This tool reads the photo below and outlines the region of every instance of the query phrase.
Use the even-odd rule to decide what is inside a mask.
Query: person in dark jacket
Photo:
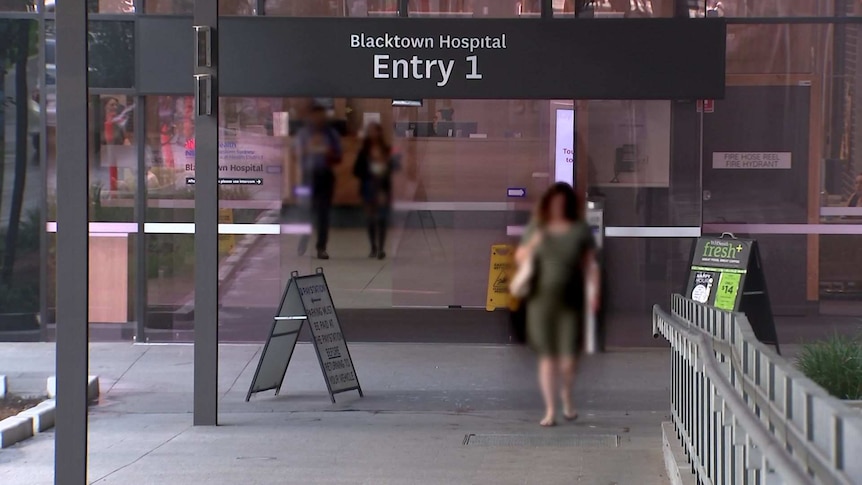
[[[327,248],[329,238],[330,218],[335,188],[335,168],[341,161],[343,153],[338,133],[328,124],[326,108],[316,103],[311,110],[310,123],[298,132],[296,138],[298,159],[301,163],[303,184],[311,189],[311,206],[317,237],[317,259],[326,260],[330,259]],[[302,236],[297,254],[303,255],[307,249],[308,237]]]
[[[354,165],[354,175],[360,180],[360,193],[367,218],[368,233],[371,249],[369,257],[383,260],[386,256],[385,249],[386,233],[392,201],[392,175],[398,168],[398,160],[393,154],[392,148],[386,141],[381,125],[377,123],[370,123],[367,128],[367,133]]]

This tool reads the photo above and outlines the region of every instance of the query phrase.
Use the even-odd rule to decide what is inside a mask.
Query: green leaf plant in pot
[[[862,340],[858,337],[849,337],[836,334],[827,339],[810,343],[804,345],[800,354],[797,359],[797,365],[804,374],[832,395],[840,399],[856,401],[862,400]]]

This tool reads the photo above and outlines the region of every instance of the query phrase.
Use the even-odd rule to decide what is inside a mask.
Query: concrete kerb
[[[16,415],[0,421],[0,448],[7,448],[17,443],[33,436],[33,429],[32,418]]]
[[[675,428],[672,422],[662,422],[663,455],[666,469],[669,480],[672,485],[696,485],[696,480],[684,450],[677,436]]]
[[[100,393],[98,376],[88,376],[88,385],[87,389],[88,401],[91,403],[98,400]],[[47,379],[47,384],[46,388],[49,399],[54,399],[56,396],[56,376],[52,376]]]
[[[54,399],[48,399],[34,407],[21,412],[16,416],[30,419],[32,424],[32,430],[34,435],[47,430],[53,427],[55,423],[56,403]]]
[[[0,448],[7,448],[19,442],[52,428],[55,424],[56,406],[56,376],[48,377],[46,387],[48,398],[35,406],[20,412],[16,415],[0,421]],[[98,376],[88,376],[88,400],[91,404],[98,400],[100,393]]]

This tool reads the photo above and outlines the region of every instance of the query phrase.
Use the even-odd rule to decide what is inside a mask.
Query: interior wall
[[[589,136],[591,147],[589,154],[589,163],[593,169],[592,178],[594,186],[611,188],[620,185],[635,185],[639,187],[667,187],[669,182],[671,124],[670,101],[590,101],[589,106]],[[637,147],[638,162],[634,172],[615,174],[616,149],[630,143]]]

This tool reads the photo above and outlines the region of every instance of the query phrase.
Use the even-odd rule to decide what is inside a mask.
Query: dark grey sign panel
[[[193,20],[188,17],[141,16],[137,20],[137,29],[136,44],[139,70],[137,74],[136,83],[139,93],[156,95],[160,94],[167,95],[192,94],[194,87],[194,67]]]
[[[261,354],[256,371],[247,394],[246,401],[255,393],[272,390],[278,395],[288,366],[291,359],[303,324],[308,319],[294,279],[298,274],[294,273],[285,289],[278,311],[274,319],[269,336]]]
[[[283,295],[279,310],[264,348],[245,400],[249,401],[252,394],[273,389],[278,395],[303,325],[307,320],[313,342],[332,402],[335,403],[334,394],[348,391],[357,390],[362,398],[363,393],[342,331],[325,277],[319,268],[315,274],[304,276],[293,273]]]
[[[310,96],[410,98],[535,99],[719,99],[724,97],[726,25],[722,19],[606,19],[602,20],[544,19],[380,19],[300,18],[225,18],[220,21],[219,34],[220,93],[227,96]]]

